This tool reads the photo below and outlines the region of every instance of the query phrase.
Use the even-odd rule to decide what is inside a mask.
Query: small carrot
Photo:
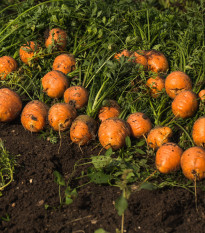
[[[24,108],[23,109],[21,116],[21,122],[24,128],[29,131],[32,132],[38,132],[44,129],[44,126],[45,128],[48,113],[48,109],[47,105],[42,102],[38,100],[35,100],[28,102]]]
[[[69,82],[67,78],[62,72],[58,71],[50,71],[42,78],[42,82],[43,90],[49,97],[54,98],[58,98],[62,97],[65,91],[68,87],[69,86]]]
[[[16,70],[17,70],[18,65],[17,64],[16,60],[13,58],[9,56],[2,56],[4,57],[0,57],[0,79],[2,80],[6,79],[7,75],[12,72]]]
[[[109,149],[110,147],[115,150],[116,150],[124,146],[125,144],[125,138],[128,136],[130,136],[130,128],[129,124],[125,121],[121,119],[117,118],[110,118],[108,119],[103,121],[100,125],[98,132],[98,137],[101,144],[105,149]]]
[[[88,101],[88,97],[89,95],[87,89],[81,86],[72,86],[68,88],[67,88],[64,93],[64,99],[65,103],[67,103],[74,106],[76,109],[80,109],[84,107],[87,103]]]
[[[80,146],[82,146],[89,143],[90,141],[95,139],[96,137],[97,126],[97,122],[94,119],[87,115],[79,115],[79,116],[75,118],[75,119],[72,123],[70,129],[70,135],[71,141],[79,145]]]
[[[63,131],[69,128],[73,120],[76,118],[77,114],[76,109],[72,106],[68,104],[64,103],[56,103],[49,109],[48,116],[48,121],[50,126],[56,131]]]
[[[0,91],[0,122],[8,122],[14,120],[19,115],[22,108],[22,102],[20,96],[15,92],[8,88],[1,88]]]

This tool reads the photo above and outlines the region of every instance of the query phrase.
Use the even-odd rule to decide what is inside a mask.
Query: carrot
[[[153,128],[149,133],[147,137],[147,143],[149,147],[154,149],[154,150],[158,148],[165,143],[169,142],[171,137],[173,133],[171,128],[166,126],[164,127],[160,126],[156,126],[158,127]]]
[[[197,147],[191,147],[184,151],[181,157],[181,166],[184,176],[191,180],[200,180],[204,178],[205,178],[205,149],[201,147],[195,146]]]
[[[56,131],[64,131],[69,128],[73,120],[76,118],[77,114],[76,109],[70,105],[65,103],[56,103],[49,109],[48,116],[48,121],[50,126]]]
[[[159,76],[155,77],[152,77],[148,79],[146,83],[147,87],[149,87],[151,94],[152,97],[155,98],[159,97],[160,96],[160,92],[164,89],[165,85],[165,81],[164,78],[163,78]]]
[[[159,148],[156,153],[156,157],[155,162],[157,169],[162,173],[166,174],[174,171],[179,170],[180,166],[180,161],[183,151],[177,144],[170,142],[168,143],[166,143],[159,147]]]
[[[71,141],[79,145],[80,146],[82,146],[89,143],[90,141],[95,139],[96,138],[97,124],[95,120],[89,116],[87,115],[79,115],[79,116],[75,118],[75,119],[71,125],[70,130],[70,135]]]
[[[88,101],[88,97],[89,95],[87,89],[81,86],[74,86],[67,88],[64,93],[64,99],[65,103],[67,103],[74,106],[76,109],[80,109],[84,107],[87,103]]]
[[[68,87],[69,86],[69,82],[67,78],[62,72],[58,71],[50,71],[42,78],[42,82],[43,90],[49,97],[54,98],[58,98],[62,97],[65,91]]]
[[[140,65],[144,66],[144,68],[147,68],[148,62],[146,55],[145,56],[146,52],[143,50],[137,50],[136,52],[132,52],[134,53],[130,56],[133,58],[134,58],[134,62],[138,64],[142,64]]]
[[[48,108],[47,105],[42,102],[38,100],[34,100],[29,102],[28,102],[24,108],[23,109],[21,116],[21,122],[24,128],[29,131],[32,132],[38,132],[44,129],[46,122],[48,112]]]
[[[169,67],[167,59],[163,53],[155,50],[148,50],[150,51],[146,51],[145,55],[146,55],[148,63],[148,70],[158,73],[162,72],[165,73],[168,71]]]
[[[175,116],[175,117],[186,118],[190,117],[194,115],[198,108],[199,102],[198,104],[197,96],[195,93],[189,90],[187,90],[179,93],[175,98],[172,103],[172,111]]]
[[[65,74],[67,74],[74,70],[75,70],[76,60],[75,62],[75,57],[73,55],[69,54],[62,54],[58,56],[57,56],[54,61],[53,64],[52,68],[53,70],[57,70],[63,72]]]
[[[170,98],[174,99],[176,96],[176,95],[185,90],[191,90],[192,88],[192,82],[190,78],[186,73],[179,71],[174,71],[167,76],[165,80],[165,88],[166,92]]]
[[[151,129],[152,128],[152,124],[150,120],[146,115],[146,114],[140,112],[136,112],[131,114],[130,114],[127,119],[127,121],[130,127],[131,131],[131,135],[136,138],[140,137],[147,134]]]
[[[121,112],[120,107],[117,102],[118,101],[112,100],[106,100],[103,102],[103,106],[100,109],[98,113],[98,117],[101,122],[109,118],[114,117],[119,117],[120,113]]]
[[[205,103],[205,89],[204,89],[200,91],[198,95],[201,101]]]
[[[46,48],[53,48],[53,49],[55,48],[61,50],[65,50],[65,49],[67,45],[67,33],[63,30],[59,28],[54,28],[50,30],[47,37],[45,41],[45,44]]]
[[[17,64],[16,60],[13,58],[9,56],[2,56],[4,57],[0,57],[0,79],[2,80],[6,79],[7,75],[12,72],[16,70],[17,70],[18,65]]]
[[[0,122],[8,122],[13,120],[19,115],[22,108],[22,103],[21,99],[17,93],[8,88],[3,88],[1,89],[0,90]]]
[[[29,63],[34,56],[38,53],[40,48],[38,44],[36,42],[32,41],[28,42],[26,43],[28,44],[25,44],[20,47],[19,54],[22,62],[26,64],[30,64]]]
[[[119,60],[120,58],[120,57],[124,56],[125,57],[130,57],[131,53],[127,50],[125,48],[122,52],[118,53],[117,52],[114,56],[115,59]]]
[[[192,136],[194,143],[198,146],[204,147],[205,149],[205,116],[203,116],[199,118],[194,122],[192,132]]]
[[[125,121],[121,119],[117,118],[110,118],[106,120],[105,120],[101,123],[99,128],[98,133],[99,140],[101,144],[105,149],[109,149],[110,147],[115,150],[116,150],[124,146],[125,144],[125,138],[128,136],[130,136],[130,129],[129,124]]]

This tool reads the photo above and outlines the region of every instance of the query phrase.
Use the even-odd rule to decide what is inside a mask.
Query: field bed
[[[205,225],[205,127],[205,100],[202,95],[205,90],[204,29],[204,1],[177,1],[95,0],[50,0],[46,1],[30,0],[2,0],[0,6],[0,119],[0,232],[7,233],[133,233],[182,233],[204,233]],[[184,152],[190,149],[198,150],[200,169],[192,162],[188,177],[182,161]],[[117,106],[115,118],[103,121],[98,114],[107,103],[109,108]],[[26,117],[24,106],[33,101],[37,102],[45,108],[37,116],[30,108]],[[78,105],[76,100],[70,100],[68,96],[71,90],[83,90],[84,96]],[[79,115],[87,115],[92,121],[85,124],[82,130],[75,125]],[[71,113],[55,124],[55,120],[63,116],[63,112],[59,111],[59,106],[64,106]],[[76,141],[87,128],[93,130],[89,135],[87,131],[82,140]],[[101,138],[103,125],[112,121],[114,125],[109,124],[104,128],[105,136]],[[39,119],[43,119],[41,128],[34,130]],[[51,118],[53,107],[58,106],[58,113]],[[195,160],[193,151],[188,157],[187,163]],[[161,130],[152,139],[152,129]],[[11,91],[16,92],[13,100],[9,101]],[[28,128],[25,124],[29,118],[32,123]],[[11,108],[18,112],[9,116]],[[166,152],[160,153],[163,148],[168,148]],[[114,128],[121,123],[121,128]],[[61,83],[56,85],[58,79]],[[79,92],[73,96],[79,96]]]
[[[5,144],[6,148],[13,154],[21,154],[18,159],[18,166],[15,173],[15,179],[5,191],[3,197],[1,197],[0,216],[9,216],[10,221],[0,221],[0,230],[5,233],[24,232],[28,232],[32,233],[37,232],[57,232],[61,233],[76,232],[94,232],[97,228],[102,228],[109,232],[115,232],[116,228],[120,228],[121,220],[116,211],[113,203],[122,192],[117,188],[105,185],[98,185],[91,183],[79,188],[77,197],[71,205],[60,208],[58,190],[58,186],[54,181],[53,171],[57,170],[67,177],[71,175],[75,162],[83,156],[88,157],[91,154],[98,154],[98,149],[93,150],[93,144],[83,147],[83,155],[78,146],[72,144],[66,133],[63,137],[62,146],[59,154],[57,153],[59,144],[52,145],[50,142],[40,139],[36,135],[25,131],[19,121],[16,121],[11,124],[0,124],[0,135]],[[143,232],[147,233],[156,232],[194,232],[203,233],[205,226],[205,205],[204,192],[198,189],[198,213],[196,212],[194,194],[183,188],[171,187],[149,191],[143,190],[131,194],[128,207],[125,213],[125,226],[126,232]],[[77,180],[73,179],[72,186],[75,187],[86,183],[86,179],[82,180]],[[84,167],[76,171],[75,177],[78,177]],[[49,209],[45,209],[45,205],[49,205]]]

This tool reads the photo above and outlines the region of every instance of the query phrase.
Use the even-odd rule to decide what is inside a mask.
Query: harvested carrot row
[[[8,122],[13,120],[19,115],[22,108],[22,102],[20,96],[15,92],[8,88],[3,88],[1,89],[0,90],[0,122]]]
[[[42,130],[45,126],[48,113],[48,109],[47,105],[42,102],[38,100],[34,100],[27,103],[22,112],[21,117],[21,122],[24,128],[27,130],[31,132],[38,132]]]

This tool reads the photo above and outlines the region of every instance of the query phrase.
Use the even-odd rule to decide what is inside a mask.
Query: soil
[[[0,218],[9,216],[9,221],[0,220],[0,232],[17,233],[81,233],[94,233],[95,229],[102,228],[111,233],[115,233],[117,228],[120,229],[121,223],[121,218],[117,213],[114,206],[115,200],[120,196],[121,192],[119,188],[91,183],[86,185],[87,179],[72,179],[72,187],[83,185],[78,190],[78,195],[72,204],[60,206],[58,185],[54,181],[53,172],[56,170],[68,179],[71,176],[75,162],[81,158],[88,157],[92,154],[98,154],[100,148],[93,144],[80,148],[69,140],[68,133],[63,134],[62,139],[62,145],[58,154],[59,143],[53,144],[46,140],[39,138],[38,134],[30,133],[23,128],[19,120],[9,123],[0,123],[0,137],[3,141],[6,148],[13,155],[19,154],[17,161],[18,165],[15,170],[14,181],[3,191],[3,195],[0,199]],[[170,233],[177,232],[195,233],[205,233],[205,193],[198,189],[198,213],[196,212],[194,194],[185,189],[173,187],[154,190],[150,191],[144,190],[132,193],[129,199],[128,208],[125,213],[124,232],[132,233],[136,232],[145,233],[153,232],[162,233]],[[82,170],[86,167],[80,166],[73,178],[80,176]]]

